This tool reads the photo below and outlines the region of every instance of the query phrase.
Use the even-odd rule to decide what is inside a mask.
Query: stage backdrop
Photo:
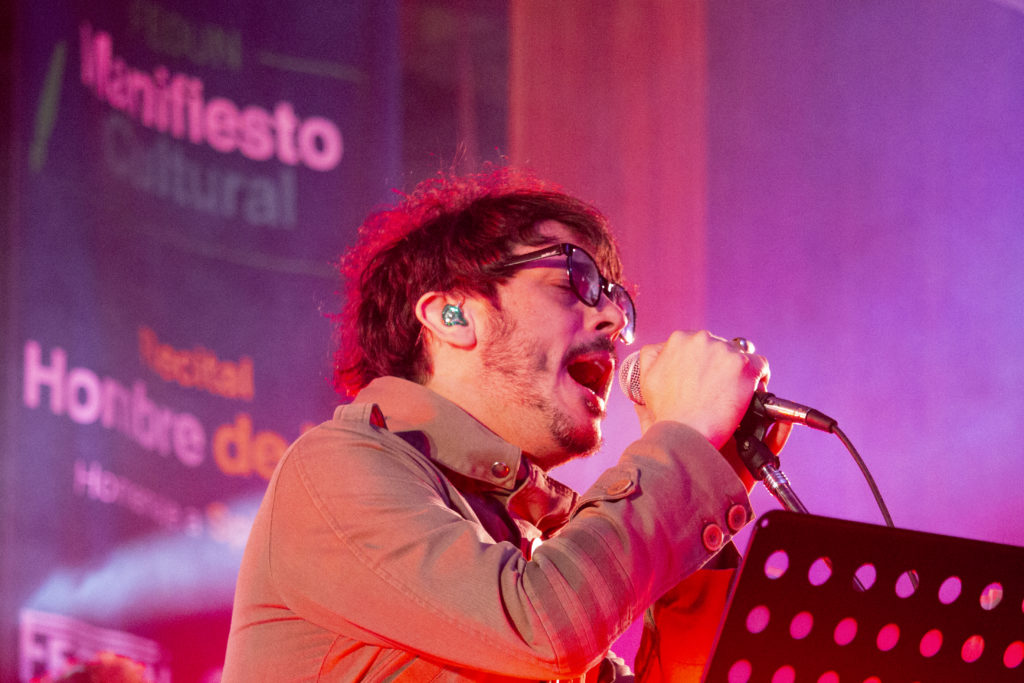
[[[124,2],[18,2],[13,290],[4,294],[17,303],[5,335],[9,356],[3,488],[3,680],[27,679],[107,649],[144,661],[155,681],[195,681],[214,676],[221,663],[238,563],[255,508],[282,450],[307,426],[328,418],[336,398],[327,380],[336,282],[331,264],[368,208],[389,198],[400,156],[396,6],[389,2],[276,4],[131,0]]]

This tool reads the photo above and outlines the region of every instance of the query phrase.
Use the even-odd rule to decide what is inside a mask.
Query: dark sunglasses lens
[[[576,292],[583,302],[590,306],[596,305],[600,296],[600,274],[596,264],[590,256],[583,249],[575,248],[571,251],[569,258],[570,281]]]
[[[619,336],[622,341],[627,344],[632,343],[635,338],[635,308],[631,298],[624,288],[614,283],[611,288],[609,297],[613,303],[623,311],[625,318],[625,324]]]

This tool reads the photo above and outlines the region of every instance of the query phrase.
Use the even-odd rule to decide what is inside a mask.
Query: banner
[[[29,680],[109,650],[141,662],[156,682],[216,680],[223,655],[237,570],[252,517],[275,465],[290,442],[308,427],[328,418],[337,399],[330,385],[330,314],[338,309],[333,261],[354,238],[354,229],[369,210],[388,199],[399,164],[397,12],[393,2],[311,3],[275,8],[228,0],[168,3],[133,0],[127,2],[19,3],[16,50],[20,64],[15,106],[15,208],[10,259],[13,285],[5,397],[3,626],[1,680]]]

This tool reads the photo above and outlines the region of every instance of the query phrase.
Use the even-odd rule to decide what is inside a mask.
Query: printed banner
[[[290,442],[306,428],[328,418],[336,397],[330,385],[330,320],[338,285],[331,263],[352,239],[359,220],[399,183],[397,9],[389,2],[313,3],[273,8],[235,1],[177,2],[18,3],[17,51],[22,65],[16,95],[14,308],[6,406],[10,431],[3,494],[10,547],[0,549],[6,557],[1,680],[28,680],[108,650],[139,660],[158,681],[216,680],[223,654],[237,569],[252,517],[273,468]]]

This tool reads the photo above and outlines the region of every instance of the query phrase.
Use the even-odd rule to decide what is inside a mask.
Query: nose
[[[626,314],[618,305],[613,302],[602,292],[595,307],[589,307],[592,319],[591,323],[597,331],[607,335],[614,341],[626,325]]]

